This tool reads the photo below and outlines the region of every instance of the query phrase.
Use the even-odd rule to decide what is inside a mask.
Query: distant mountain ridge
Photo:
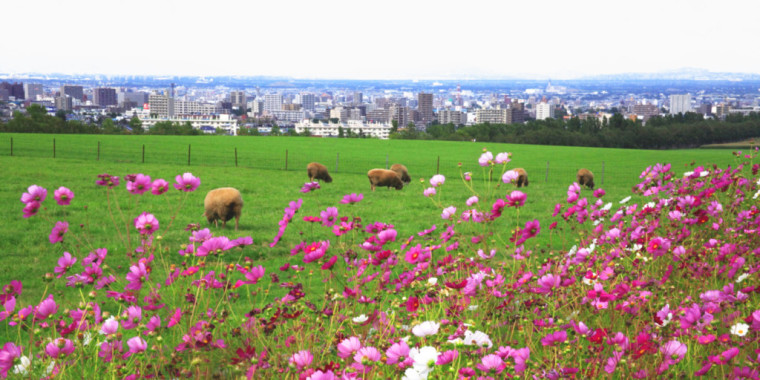
[[[716,81],[755,81],[760,80],[760,73],[743,73],[721,72],[713,72],[705,69],[695,68],[684,68],[680,69],[651,73],[625,73],[601,75],[588,76],[578,79],[589,80],[612,81],[619,80],[675,80]]]

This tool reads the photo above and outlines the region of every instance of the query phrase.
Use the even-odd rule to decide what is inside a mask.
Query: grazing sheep
[[[218,221],[220,218],[223,222],[223,227],[226,227],[226,221],[235,218],[235,230],[237,230],[241,214],[241,210],[243,206],[243,201],[240,193],[237,189],[229,187],[215,189],[209,191],[204,201],[204,215],[207,219],[209,223],[214,223],[218,228]]]
[[[307,171],[310,181],[321,180],[327,183],[331,183],[332,179],[328,172],[327,167],[319,163],[315,162],[312,162],[307,165]]]
[[[411,179],[408,173],[408,171],[405,165],[399,164],[393,164],[390,169],[398,174],[404,184],[407,185],[411,182]]]
[[[592,172],[587,169],[583,168],[577,171],[577,181],[580,186],[586,186],[591,189],[595,188],[594,187],[594,176]]]
[[[375,187],[379,186],[393,187],[398,190],[402,190],[404,185],[401,179],[397,173],[391,170],[379,169],[372,169],[367,173],[371,186],[371,190],[374,191]]]
[[[518,188],[523,186],[527,187],[529,184],[527,172],[522,168],[515,168],[514,171],[518,173],[518,177],[516,182]]]

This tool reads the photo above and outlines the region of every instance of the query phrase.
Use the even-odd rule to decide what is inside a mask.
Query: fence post
[[[602,163],[601,183],[603,186],[604,182],[604,177],[605,167],[605,163],[603,160]]]
[[[56,158],[56,140],[54,137],[53,142],[53,158]]]
[[[100,141],[98,141],[97,148],[97,161],[99,161],[100,155]]]
[[[288,169],[288,151],[286,148],[285,161],[285,169],[283,170],[287,171]]]
[[[142,162],[144,165],[145,161],[145,146],[143,143],[142,148]]]
[[[440,156],[438,156],[437,159],[437,165],[436,174],[440,174]]]
[[[335,172],[339,171],[338,170],[339,164],[339,153],[337,153],[336,156],[336,161]]]
[[[549,166],[549,161],[547,161],[546,171],[545,178],[545,183],[548,182]]]
[[[10,141],[10,156],[13,156],[13,139],[11,136]]]
[[[386,168],[385,168],[386,170],[389,169],[389,155],[386,155]]]
[[[187,161],[188,166],[190,165],[191,161],[191,144],[188,144],[188,154],[187,158],[188,162]]]
[[[238,167],[238,158],[237,149],[236,146],[234,151],[235,155],[235,166]]]

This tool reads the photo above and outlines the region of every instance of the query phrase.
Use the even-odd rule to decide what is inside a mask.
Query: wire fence
[[[331,173],[343,173],[362,174],[373,168],[388,168],[396,162],[406,165],[413,180],[430,177],[435,174],[458,177],[463,171],[473,171],[479,178],[481,170],[476,161],[477,157],[465,156],[466,163],[462,165],[462,158],[433,152],[405,153],[391,153],[360,151],[335,152],[331,151],[314,151],[294,143],[292,148],[279,149],[273,148],[266,149],[254,148],[244,145],[207,143],[202,137],[189,143],[182,139],[163,139],[159,141],[148,139],[133,141],[115,138],[99,139],[97,135],[79,139],[68,136],[30,135],[15,135],[0,140],[0,155],[27,157],[97,161],[139,164],[143,163],[188,166],[194,165],[236,167],[272,170],[305,171],[307,164],[315,161],[326,165]],[[582,161],[557,158],[544,161],[533,159],[521,166],[528,172],[531,183],[559,181],[565,184],[575,180],[575,174],[580,167],[587,168],[595,173],[597,185],[603,185],[611,173],[625,176],[627,181],[635,179],[644,168],[634,163],[606,162],[604,157]]]

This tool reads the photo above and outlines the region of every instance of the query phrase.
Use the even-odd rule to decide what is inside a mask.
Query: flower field
[[[305,183],[305,172],[256,171],[256,186],[240,181],[245,205],[240,230],[201,225],[202,196],[236,174],[233,168],[164,166],[112,164],[107,168],[61,160],[31,177],[15,166],[2,190],[15,189],[7,214],[0,299],[0,378],[96,378],[107,372],[115,378],[450,379],[559,378],[654,378],[658,377],[759,378],[760,347],[760,220],[757,151],[729,154],[717,165],[701,161],[689,166],[654,162],[640,168],[630,183],[613,177],[589,190],[570,180],[546,184],[532,176],[529,188],[515,188],[518,166],[528,167],[518,153],[479,151],[441,174],[429,173],[403,190],[369,189],[365,176],[355,175],[343,183]],[[1,163],[42,165],[43,159],[2,159]]]

